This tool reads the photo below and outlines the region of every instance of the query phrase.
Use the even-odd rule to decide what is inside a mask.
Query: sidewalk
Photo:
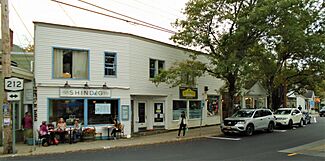
[[[171,131],[164,133],[152,135],[144,136],[140,136],[127,139],[109,140],[98,140],[94,141],[80,142],[73,144],[65,144],[53,145],[46,147],[35,145],[36,149],[33,151],[34,147],[24,144],[16,144],[17,154],[2,154],[3,150],[3,147],[0,147],[0,158],[7,157],[20,156],[39,155],[59,153],[74,152],[78,151],[91,150],[107,149],[114,148],[126,147],[137,146],[162,143],[184,141],[199,138],[213,136],[221,134],[220,128],[219,124],[214,126],[208,126],[206,127],[189,129],[189,130],[185,137],[176,138],[178,131]]]

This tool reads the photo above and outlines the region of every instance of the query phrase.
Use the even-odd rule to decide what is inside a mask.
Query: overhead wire
[[[22,53],[24,53],[21,55],[24,55],[25,60],[27,63],[31,63],[32,59],[27,57],[28,53],[25,53],[27,52],[23,49]],[[17,38],[20,44],[20,46],[22,46],[22,42],[19,37],[18,35]],[[18,32],[14,32],[14,34],[16,33]],[[19,63],[18,66],[19,68]],[[30,66],[30,68],[31,68],[31,67]]]
[[[61,5],[59,2],[58,4],[65,14],[74,25],[77,25],[74,20],[73,20],[71,16],[69,16],[69,15],[66,11]]]
[[[34,39],[31,33],[28,29],[26,25],[22,19],[20,15],[12,3],[10,3],[16,14],[21,22],[28,33],[32,40]],[[27,54],[23,48],[23,54],[25,59],[27,63],[30,63],[31,60],[27,57]],[[21,47],[22,47],[22,42],[19,37],[18,35],[17,38],[19,42]],[[29,44],[30,45],[32,45],[32,43],[29,39],[25,37]],[[17,35],[17,32],[15,32],[13,33]]]
[[[34,39],[31,33],[22,19],[20,15],[12,3],[10,3],[18,17],[21,22],[28,33],[32,40],[33,39]],[[27,42],[28,40],[30,44],[32,42],[27,39]]]
[[[51,0],[51,1],[62,4],[82,10],[90,12],[101,15],[112,18],[129,23],[133,23],[134,24],[139,25],[150,28],[158,30],[169,33],[173,34],[177,33],[173,31],[168,29],[163,28],[159,26],[154,25],[149,23],[145,23],[141,22],[141,20],[137,22],[138,21],[133,21],[122,18],[121,18],[114,16],[109,15],[101,12],[96,11],[82,7],[78,6],[63,2],[55,0]],[[108,10],[108,9],[103,8],[103,9]],[[99,5],[98,7],[100,7]]]
[[[114,1],[116,3],[121,4],[119,5],[127,6],[133,9],[137,9],[139,13],[140,12],[147,14],[148,14],[148,11],[144,10],[144,9],[139,7],[136,3],[140,4],[140,3],[133,0],[132,2],[136,2],[134,3],[127,3],[123,1],[119,0],[111,0]],[[175,20],[174,18],[170,18],[170,16],[166,16],[166,13],[162,14],[159,12],[156,11],[158,10],[154,10],[154,12],[158,13],[160,15],[160,19],[163,18],[169,21],[173,21]],[[149,6],[148,5],[144,5],[144,4],[142,5],[147,7]],[[150,7],[151,6],[148,7],[152,8],[154,7]],[[171,15],[170,13],[169,15]],[[135,5],[132,5],[133,4]]]
[[[171,31],[171,32],[175,33],[174,31],[158,26],[144,21],[128,16],[124,14],[119,13],[108,9],[94,4],[83,0],[77,0],[83,3],[87,4],[100,9],[113,13],[120,16],[125,17],[132,20],[140,22],[144,24],[159,28],[167,31]]]

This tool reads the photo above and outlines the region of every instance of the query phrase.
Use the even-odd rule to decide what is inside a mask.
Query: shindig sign
[[[60,97],[111,97],[111,90],[109,89],[92,89],[74,88],[60,88]]]

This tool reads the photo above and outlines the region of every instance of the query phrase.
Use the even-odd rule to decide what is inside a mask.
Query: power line
[[[27,57],[27,54],[23,48],[23,54],[26,62],[29,63],[32,61],[31,59]],[[20,48],[22,45],[22,43],[17,33],[17,38],[20,44]],[[19,66],[19,64],[17,63],[18,68]],[[15,31],[14,34],[16,33]],[[30,68],[31,68],[31,67],[30,66]]]
[[[23,25],[26,30],[31,38],[33,39],[33,37],[31,33],[28,29],[26,25],[22,19],[20,15],[17,11],[12,3],[11,4],[11,5],[13,8],[15,12],[19,18]],[[28,39],[29,43],[32,43],[29,41]]]
[[[135,3],[137,3],[135,0],[132,2],[136,2],[134,3],[133,3],[135,5],[130,5],[131,3],[125,3],[124,1],[118,0],[111,0],[122,5],[129,6],[131,8],[137,9],[137,10],[146,14],[148,14],[148,11],[146,11],[142,8],[138,7],[138,5],[136,4]],[[160,12],[156,12],[157,10],[154,11],[160,15],[160,18],[163,18],[169,21],[173,21],[175,20],[173,15],[173,18],[169,18],[172,16],[166,16],[166,14],[161,14]],[[149,6],[142,3],[144,7],[145,6],[147,7]],[[153,8],[155,7],[151,7],[150,6],[148,7]],[[139,3],[141,2],[138,2],[138,4]],[[168,14],[171,15],[173,14]],[[165,11],[164,13],[166,13]]]
[[[51,1],[62,4],[72,7],[76,8],[90,12],[105,16],[116,19],[122,21],[129,22],[127,23],[132,23],[138,25],[144,26],[150,28],[158,30],[169,33],[173,34],[177,33],[171,30],[166,29],[158,26],[158,27],[150,25],[137,22],[128,20],[121,18],[113,16],[103,13],[92,10],[85,8],[77,6],[63,2],[55,0],[51,0]]]
[[[174,31],[158,26],[144,21],[134,18],[131,17],[117,12],[107,9],[103,7],[101,7],[92,3],[82,0],[77,0],[79,1],[97,8],[110,12],[120,16],[125,17],[129,19],[137,21],[142,23],[148,25],[158,28],[165,30],[170,31],[174,33],[175,33]]]
[[[58,4],[65,14],[70,20],[74,25],[76,25],[75,21],[72,19],[66,11],[61,5],[61,4],[58,3]]]

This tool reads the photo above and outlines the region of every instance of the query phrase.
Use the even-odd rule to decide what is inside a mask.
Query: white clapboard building
[[[220,124],[221,104],[221,96],[217,92],[224,83],[220,80],[206,75],[196,80],[197,88],[182,88],[178,87],[172,88],[165,84],[155,86],[151,80],[158,73],[159,69],[167,69],[176,62],[188,59],[189,53],[194,51],[130,34],[107,31],[39,22],[34,22],[35,26],[35,80],[37,91],[37,117],[36,128],[43,121],[56,123],[59,118],[63,117],[68,123],[77,118],[81,121],[84,127],[96,127],[96,132],[101,132],[103,136],[107,136],[107,126],[111,125],[114,117],[124,125],[124,133],[129,137],[134,133],[141,131],[161,129],[177,129],[180,112],[185,111],[189,120],[189,127],[195,127],[216,124]]]

